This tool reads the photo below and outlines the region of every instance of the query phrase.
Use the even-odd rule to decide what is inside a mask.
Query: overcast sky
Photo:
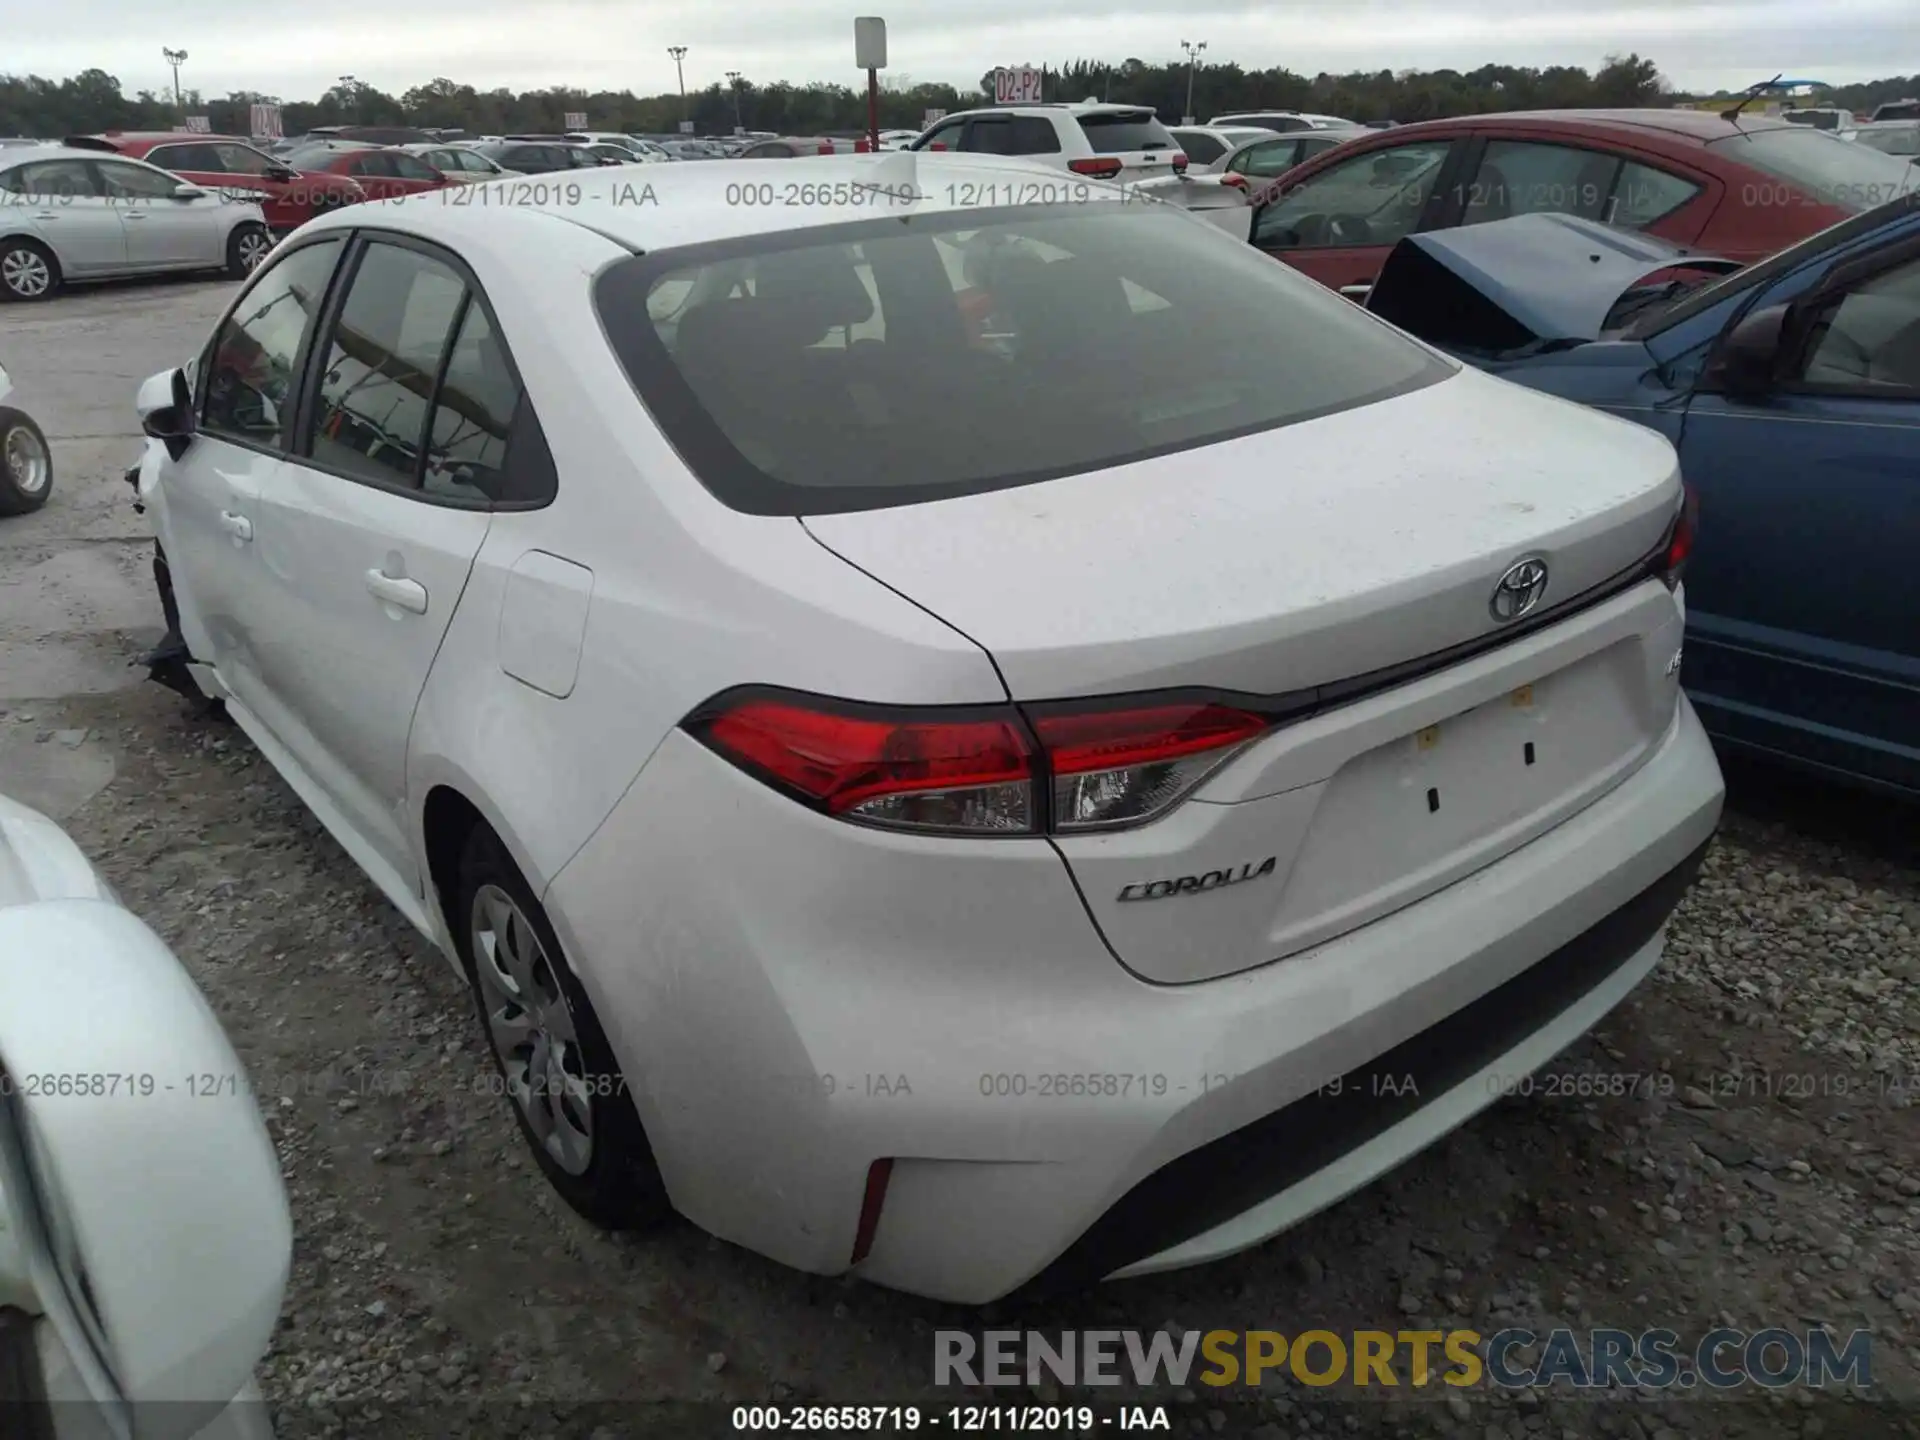
[[[1207,42],[1207,56],[1255,68],[1283,64],[1297,72],[1556,64],[1596,67],[1607,53],[1639,51],[1683,89],[1740,88],[1780,72],[1837,84],[1920,71],[1920,0],[1280,0],[1217,0],[1205,11],[1137,0],[1118,10],[1109,0],[881,0],[889,29],[891,73],[914,81],[971,84],[995,64],[1179,58],[1181,39]],[[347,73],[394,93],[439,75],[483,88],[564,85],[654,93],[673,90],[676,76],[666,46],[685,44],[687,86],[694,90],[739,69],[751,80],[859,82],[853,63],[852,11],[840,0],[716,4],[709,0],[513,0],[328,0],[325,4],[234,7],[228,0],[69,0],[41,6],[31,25],[8,25],[5,70],[59,77],[95,66],[117,75],[129,91],[169,84],[162,46],[185,48],[182,83],[217,96],[239,88],[310,100]]]

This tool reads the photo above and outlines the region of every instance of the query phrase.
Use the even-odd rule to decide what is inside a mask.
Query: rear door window
[[[1170,150],[1177,147],[1171,135],[1151,111],[1132,112],[1104,112],[1080,115],[1077,120],[1095,154],[1116,154],[1150,150]]]
[[[1094,203],[1067,207],[927,214],[674,249],[614,264],[597,279],[594,298],[608,337],[635,387],[697,475],[724,504],[758,514],[832,513],[936,499],[1118,465],[1361,405],[1444,378],[1454,368],[1335,294],[1165,208]]]
[[[1609,223],[1631,230],[1643,229],[1672,214],[1699,194],[1702,187],[1694,181],[1636,162],[1628,161],[1623,164],[1605,217]]]

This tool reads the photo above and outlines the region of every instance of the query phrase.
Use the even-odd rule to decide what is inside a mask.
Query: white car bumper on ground
[[[1704,732],[1683,700],[1668,731],[1636,773],[1578,814],[1494,864],[1395,913],[1283,961],[1203,983],[1164,987],[1136,979],[1105,947],[1063,865],[1034,864],[1046,841],[948,841],[847,826],[786,801],[678,732],[665,743],[613,817],[549,889],[547,906],[622,1060],[674,1204],[715,1234],[821,1274],[849,1270],[876,1160],[892,1161],[877,1225],[859,1273],[890,1286],[957,1302],[984,1303],[1038,1278],[1073,1283],[1194,1263],[1257,1244],[1417,1151],[1496,1098],[1507,1071],[1536,1067],[1608,1010],[1658,959],[1662,927],[1716,825],[1724,789]],[[649,928],[647,896],[674,895],[672,926]]]

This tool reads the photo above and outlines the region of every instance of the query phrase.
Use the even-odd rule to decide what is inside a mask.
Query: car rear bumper
[[[1216,980],[1170,987],[1140,981],[1104,949],[1059,859],[1042,841],[965,842],[896,835],[826,820],[770,792],[682,735],[670,737],[604,827],[549,888],[547,906],[619,1055],[676,1207],[712,1232],[809,1271],[858,1273],[879,1283],[955,1302],[983,1303],[1032,1283],[1069,1284],[1205,1261],[1256,1244],[1413,1154],[1497,1097],[1506,1070],[1537,1067],[1618,1001],[1657,962],[1662,927],[1719,819],[1723,782],[1704,733],[1684,700],[1654,754],[1629,780],[1550,832],[1431,897],[1285,960]],[[870,1251],[852,1265],[870,1166],[893,1161]],[[1394,1095],[1377,1094],[1368,1076],[1392,1073]]]

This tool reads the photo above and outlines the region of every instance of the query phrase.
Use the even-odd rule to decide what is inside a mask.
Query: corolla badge
[[[1530,557],[1516,563],[1505,572],[1496,586],[1490,601],[1490,612],[1495,620],[1504,623],[1519,619],[1533,610],[1544,595],[1548,582],[1548,570],[1544,561],[1536,557]]]
[[[1278,856],[1269,856],[1262,862],[1246,862],[1236,868],[1218,869],[1199,874],[1130,884],[1123,887],[1115,899],[1122,902],[1149,900],[1210,892],[1227,886],[1261,878],[1276,873]]]

